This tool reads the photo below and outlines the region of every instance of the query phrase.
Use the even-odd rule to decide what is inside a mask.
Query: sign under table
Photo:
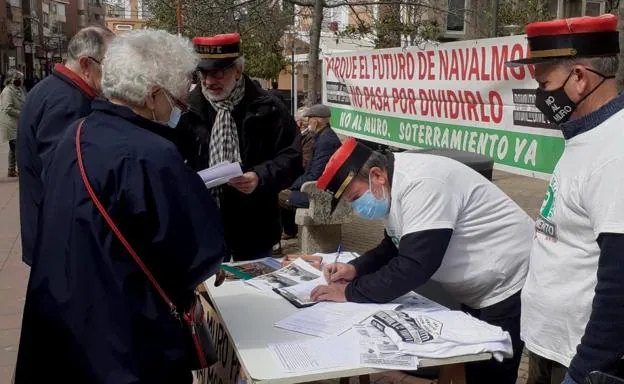
[[[204,283],[211,305],[206,304],[209,323],[220,360],[213,367],[210,372],[210,382],[216,384],[237,383],[240,370],[247,382],[267,384],[287,384],[358,376],[362,377],[370,374],[384,372],[384,370],[355,366],[339,367],[317,371],[298,373],[284,372],[272,356],[268,348],[269,343],[291,342],[315,337],[281,329],[275,327],[274,323],[291,315],[298,309],[278,295],[271,295],[245,284],[241,281],[227,282],[218,287],[214,287],[214,277]],[[493,356],[489,353],[477,354],[444,359],[420,359],[418,367],[440,367],[440,377],[439,384],[460,384],[465,382],[463,363],[488,360]]]

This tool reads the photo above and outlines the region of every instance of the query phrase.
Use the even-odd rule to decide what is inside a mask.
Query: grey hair
[[[617,56],[604,56],[606,57],[584,58],[573,59],[562,61],[562,63],[570,67],[574,65],[582,65],[588,67],[605,76],[609,77],[616,76],[618,69],[619,61]]]
[[[389,162],[387,156],[382,153],[377,151],[373,151],[367,160],[361,168],[356,177],[362,180],[368,181],[371,169],[377,167],[383,170],[388,170]]]
[[[233,66],[239,70],[241,72],[243,72],[245,67],[245,60],[243,56],[240,56],[234,61]]]
[[[113,32],[106,28],[98,26],[91,26],[82,29],[75,34],[69,42],[67,47],[68,53],[68,62],[75,62],[81,57],[88,56],[100,61],[103,59],[106,51],[107,43],[115,36]]]
[[[138,105],[144,105],[145,99],[154,87],[162,87],[176,97],[181,97],[188,91],[191,76],[198,63],[199,59],[190,41],[186,38],[171,34],[163,30],[147,30],[129,32],[113,40],[102,63],[102,87],[104,95],[110,99],[116,98]]]

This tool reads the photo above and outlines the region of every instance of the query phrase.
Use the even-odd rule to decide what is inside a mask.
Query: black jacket
[[[282,104],[271,95],[254,84],[250,79],[245,78],[245,95],[241,103],[234,108],[233,115],[238,129],[239,143],[243,172],[254,171],[259,177],[259,184],[256,190],[248,195],[240,192],[229,186],[225,186],[221,210],[227,245],[236,260],[248,260],[260,253],[269,251],[279,240],[281,236],[280,214],[278,203],[278,192],[289,187],[302,172],[300,139],[296,123]],[[191,111],[184,115],[178,127],[180,137],[180,149],[190,166],[197,171],[209,167],[209,151],[210,137],[216,112],[201,92],[201,86],[197,86],[191,93],[190,100]]]
[[[22,251],[22,259],[31,266],[35,242],[39,211],[43,193],[42,178],[43,164],[50,160],[57,142],[66,130],[70,123],[90,113],[93,96],[92,91],[64,74],[69,70],[58,64],[52,74],[39,83],[28,93],[18,126],[17,149],[18,162],[20,170],[19,181]]]
[[[16,384],[44,382],[67,383],[191,383],[182,328],[146,276],[117,239],[91,200],[85,188],[76,162],[75,135],[77,124],[71,124],[59,140],[53,158],[45,170],[44,186],[46,191],[42,203],[39,231],[26,297],[16,373]],[[172,130],[135,115],[130,109],[98,100],[93,103],[93,112],[86,118],[81,137],[82,155],[87,176],[96,194],[113,220],[170,298],[181,309],[185,309],[193,298],[194,289],[217,270],[225,254],[225,247],[218,209],[198,175],[185,165],[176,147],[159,133]]]
[[[289,203],[294,206],[299,207],[305,207],[309,205],[309,199],[305,193],[300,192],[301,187],[305,182],[316,181],[322,174],[330,158],[341,145],[340,140],[331,127],[327,126],[313,137],[312,155],[304,173],[296,179],[289,189],[292,191],[289,198]]]

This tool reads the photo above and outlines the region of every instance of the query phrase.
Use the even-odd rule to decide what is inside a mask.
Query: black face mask
[[[13,85],[17,87],[21,86],[22,83],[21,80],[14,80],[13,83]]]
[[[549,121],[558,125],[562,124],[568,121],[573,112],[575,111],[578,105],[588,97],[608,79],[614,78],[616,76],[605,76],[600,73],[586,67],[587,70],[600,76],[603,78],[599,84],[580,100],[575,104],[568,96],[564,88],[573,73],[571,71],[562,85],[556,89],[547,91],[540,88],[536,88],[536,96],[535,105],[545,116]]]

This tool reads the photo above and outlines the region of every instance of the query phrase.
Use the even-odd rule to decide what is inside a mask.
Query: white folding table
[[[270,384],[286,384],[367,375],[374,373],[383,372],[383,370],[353,366],[343,367],[303,373],[288,373],[283,371],[270,353],[268,347],[269,343],[289,342],[313,338],[315,337],[284,330],[274,327],[274,323],[291,315],[298,309],[276,294],[272,295],[245,284],[241,281],[225,283],[218,287],[214,287],[214,277],[204,283],[213,307],[222,325],[244,371],[247,379],[255,383]],[[448,377],[447,383],[463,384],[463,363],[488,360],[493,356],[488,353],[483,353],[446,359],[421,359],[418,367],[441,367],[441,384],[443,377]]]

